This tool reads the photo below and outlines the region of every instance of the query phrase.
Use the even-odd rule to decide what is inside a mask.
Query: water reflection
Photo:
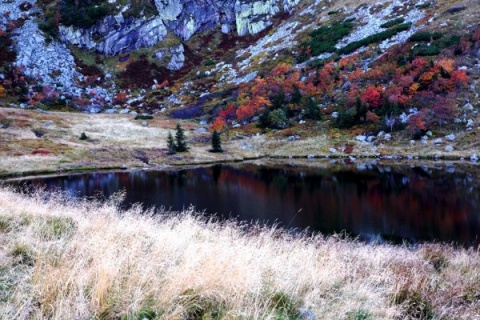
[[[120,190],[126,190],[126,205],[139,202],[147,206],[161,206],[175,210],[181,210],[191,204],[198,210],[218,214],[224,217],[236,217],[245,221],[259,220],[271,223],[276,222],[287,228],[309,229],[329,234],[343,231],[369,239],[391,239],[417,241],[434,240],[467,244],[479,244],[477,236],[480,232],[479,195],[479,186],[473,183],[471,175],[447,170],[441,170],[418,167],[396,169],[376,166],[335,170],[303,168],[270,167],[249,164],[245,165],[219,165],[174,171],[147,171],[96,173],[29,180],[29,184],[35,186],[46,185],[48,190],[59,188],[74,196],[90,196],[100,193],[107,196]]]

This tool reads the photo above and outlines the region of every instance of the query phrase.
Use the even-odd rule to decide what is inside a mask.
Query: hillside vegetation
[[[167,212],[157,215],[137,207],[125,212],[118,209],[119,197],[105,203],[67,200],[59,194],[38,194],[27,196],[2,187],[0,194],[0,312],[5,319],[306,319],[477,319],[480,315],[480,259],[478,251],[454,248],[447,245],[421,245],[414,248],[384,245],[369,245],[333,237],[291,235],[283,231],[259,226],[248,228],[233,222],[220,223],[206,220],[191,210],[180,213]]]

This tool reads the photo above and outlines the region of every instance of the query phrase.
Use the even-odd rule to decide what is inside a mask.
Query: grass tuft
[[[105,202],[73,201],[59,194],[47,195],[39,192],[30,196],[15,193],[11,190],[0,188],[0,221],[4,221],[0,239],[0,312],[5,319],[129,319],[351,319],[475,319],[479,317],[480,279],[480,252],[443,245],[420,245],[414,248],[402,246],[364,244],[335,237],[292,235],[275,228],[258,226],[247,228],[234,222],[210,222],[191,209],[181,213],[144,211],[138,205],[127,211],[119,210],[121,196]]]

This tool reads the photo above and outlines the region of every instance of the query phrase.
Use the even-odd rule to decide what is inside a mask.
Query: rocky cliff
[[[59,26],[61,41],[89,49],[93,49],[104,54],[113,55],[129,52],[144,47],[151,47],[162,41],[169,31],[183,40],[187,40],[197,33],[217,28],[224,33],[236,32],[240,36],[259,33],[272,24],[271,20],[274,15],[283,11],[291,12],[299,0],[270,0],[266,1],[238,0],[224,0],[220,1],[210,0],[156,0],[155,5],[158,13],[153,17],[148,19],[142,17],[125,19],[121,13],[128,7],[122,8],[118,14],[106,17],[101,21],[88,29],[76,28],[72,26]]]

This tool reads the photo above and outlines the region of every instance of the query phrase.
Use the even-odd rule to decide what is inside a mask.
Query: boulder
[[[183,67],[185,60],[184,52],[184,48],[183,44],[180,44],[169,48],[169,52],[170,52],[172,56],[170,61],[167,67],[167,69],[172,70],[179,70]]]
[[[454,134],[450,134],[446,136],[445,135],[445,139],[449,141],[454,141],[456,137]]]

